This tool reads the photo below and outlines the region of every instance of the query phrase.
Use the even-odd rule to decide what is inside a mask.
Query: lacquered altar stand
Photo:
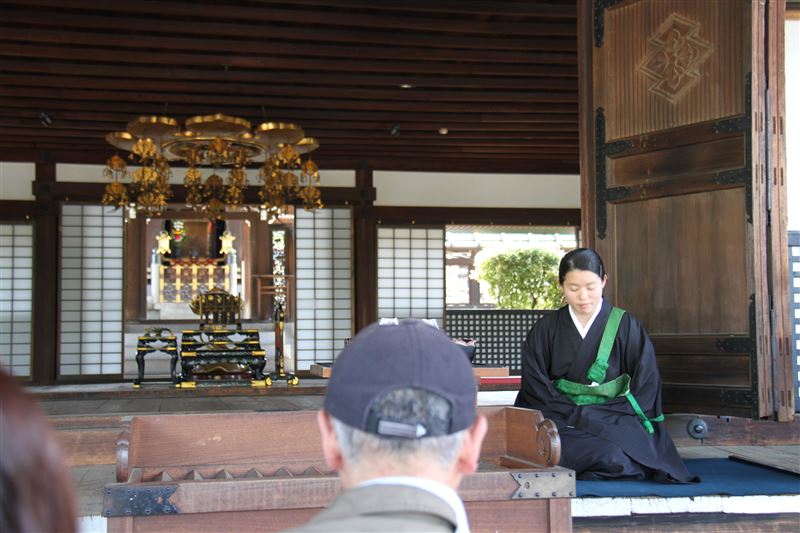
[[[266,364],[266,351],[261,348],[258,330],[242,328],[241,311],[243,302],[240,296],[231,294],[221,288],[214,288],[193,298],[190,309],[201,317],[199,329],[182,330],[180,355],[181,369],[180,377],[176,380],[179,387],[194,388],[197,383],[194,373],[195,368],[214,367],[229,373],[228,367],[249,369],[251,386],[262,387],[271,385],[271,379],[265,379],[263,370]],[[175,360],[173,360],[171,374],[176,377]]]
[[[339,478],[324,465],[314,410],[295,412],[134,416],[127,421],[117,446],[117,482],[105,486],[103,515],[108,519],[108,532],[137,531],[278,531],[303,523],[327,505],[340,490]],[[478,410],[489,418],[489,431],[483,447],[479,471],[463,480],[459,492],[465,504],[473,531],[532,531],[571,532],[570,498],[575,494],[574,472],[556,465],[560,454],[560,442],[554,425],[537,411],[507,407],[483,407]]]

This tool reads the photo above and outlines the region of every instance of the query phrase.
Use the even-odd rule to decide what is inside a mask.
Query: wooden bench
[[[323,459],[315,411],[291,412],[136,416],[128,419],[117,445],[117,483],[105,486],[103,515],[107,518],[108,532],[137,531],[278,531],[301,524],[324,508],[340,490],[339,477],[328,469]],[[489,428],[478,471],[463,480],[459,492],[465,504],[473,531],[571,531],[571,499],[575,490],[574,472],[557,466],[561,447],[555,425],[536,411],[507,407],[486,407],[479,410],[489,418]]]

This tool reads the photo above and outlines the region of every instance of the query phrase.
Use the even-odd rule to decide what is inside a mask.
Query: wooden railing
[[[275,306],[276,301],[281,303],[288,316],[294,316],[293,311],[293,296],[295,287],[294,285],[295,277],[292,275],[270,274],[258,274],[251,276],[256,282],[254,294],[256,305],[257,316],[262,319],[270,319]]]
[[[217,287],[233,293],[239,293],[239,268],[234,264],[162,264],[157,266],[157,280],[152,280],[157,282],[157,303],[175,303],[190,302],[194,296]]]

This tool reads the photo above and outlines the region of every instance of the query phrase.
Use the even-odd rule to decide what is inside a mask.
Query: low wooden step
[[[48,417],[48,420],[55,431],[55,435],[62,447],[67,462],[70,467],[96,465],[112,465],[116,463],[116,443],[121,431],[124,416],[118,415],[103,415],[99,416],[82,416]]]

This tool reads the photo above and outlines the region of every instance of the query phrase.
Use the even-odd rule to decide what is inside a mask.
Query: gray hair
[[[348,425],[331,416],[333,427],[337,437],[344,460],[350,464],[354,464],[377,457],[385,457],[399,463],[415,457],[424,458],[438,462],[443,468],[447,468],[453,464],[463,444],[467,429],[448,435],[414,439],[386,437],[371,434]],[[434,427],[448,426],[451,418],[451,407],[448,401],[435,393],[413,388],[401,388],[390,392],[379,399],[372,407],[374,414],[381,418]]]

